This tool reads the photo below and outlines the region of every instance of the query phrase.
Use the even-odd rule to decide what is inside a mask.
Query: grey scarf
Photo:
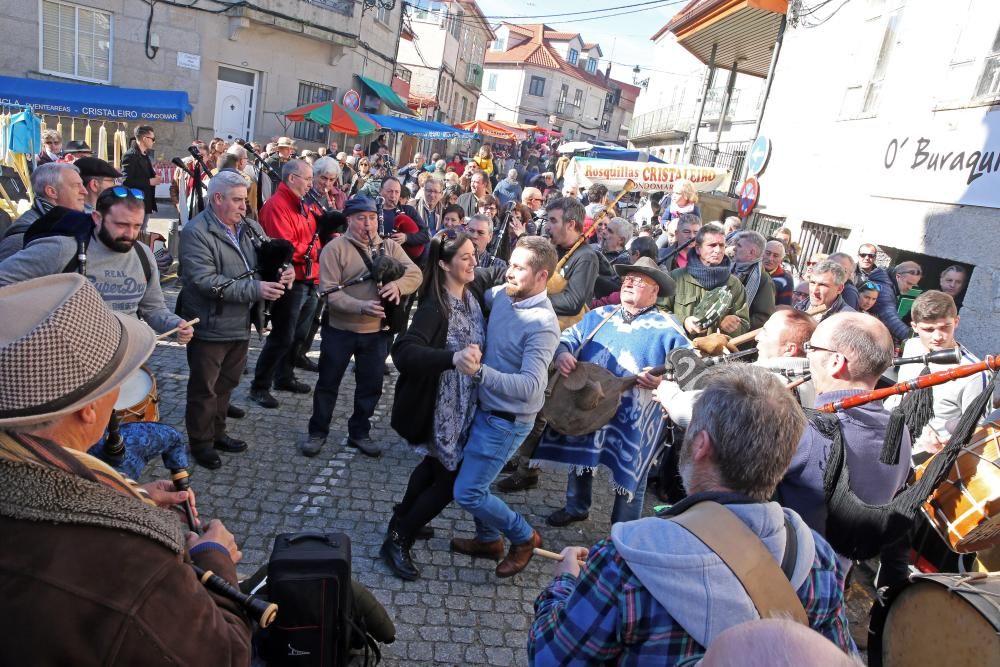
[[[733,262],[732,272],[741,282],[745,288],[746,296],[746,302],[748,306],[752,304],[760,285],[762,266],[760,260],[752,262]]]
[[[724,257],[722,262],[716,266],[707,266],[703,264],[694,247],[689,252],[686,270],[699,284],[707,290],[711,290],[726,284],[732,272],[732,263],[729,257]]]

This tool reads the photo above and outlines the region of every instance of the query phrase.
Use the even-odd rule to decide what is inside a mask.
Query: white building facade
[[[791,12],[760,132],[772,142],[771,158],[760,178],[761,197],[756,224],[765,232],[780,225],[792,227],[806,250],[855,252],[861,243],[877,243],[884,253],[883,262],[918,261],[924,270],[921,289],[938,289],[940,271],[956,263],[972,271],[961,311],[960,339],[978,354],[996,353],[1000,342],[997,326],[1000,305],[1000,115],[1000,4],[992,0],[961,0],[947,6],[915,0],[868,0],[848,3],[823,21],[830,12]]]
[[[568,140],[624,142],[638,92],[637,87],[612,79],[598,67],[602,53],[598,44],[585,42],[580,34],[556,31],[542,24],[522,25],[503,23],[495,29],[496,38],[486,53],[483,91],[477,114],[478,119],[542,126],[561,132]]]

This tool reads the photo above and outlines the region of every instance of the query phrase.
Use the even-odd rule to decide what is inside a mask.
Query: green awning
[[[362,83],[366,86],[392,110],[401,113],[411,116],[416,115],[407,107],[407,103],[392,89],[390,85],[379,82],[363,76],[358,76]]]

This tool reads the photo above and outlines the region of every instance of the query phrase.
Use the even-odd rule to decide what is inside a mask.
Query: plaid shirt
[[[669,666],[703,655],[706,649],[686,632],[640,582],[610,540],[602,540],[592,548],[578,579],[566,574],[558,576],[535,600],[535,620],[529,637],[528,652],[532,666],[585,665],[600,663],[634,666],[650,665]],[[816,553],[810,574],[797,592],[805,608],[812,628],[852,655],[856,648],[848,632],[843,595],[844,581],[832,549],[823,539],[814,533]]]

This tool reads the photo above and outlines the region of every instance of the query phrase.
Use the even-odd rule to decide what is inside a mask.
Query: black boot
[[[410,551],[412,541],[402,537],[393,529],[386,538],[380,550],[380,554],[387,565],[397,576],[405,580],[410,581],[418,579],[420,575],[413,562]]]

